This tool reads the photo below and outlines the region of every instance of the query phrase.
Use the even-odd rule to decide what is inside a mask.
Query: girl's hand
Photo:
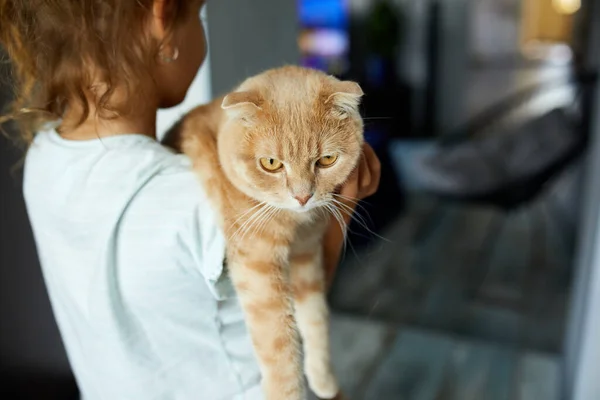
[[[350,203],[350,200],[361,200],[374,194],[379,187],[381,171],[381,165],[379,159],[370,145],[366,143],[363,146],[363,154],[359,164],[345,184],[340,188],[340,195],[347,200],[345,203]]]
[[[381,165],[379,160],[371,146],[365,143],[363,147],[363,154],[358,166],[347,181],[340,189],[338,200],[343,202],[347,206],[354,210],[358,201],[372,195],[377,191],[380,181]],[[336,219],[332,218],[324,239],[324,265],[327,281],[329,285],[332,283],[334,274],[338,264],[345,237],[345,232]],[[350,214],[342,211],[346,224],[350,222],[351,218]]]

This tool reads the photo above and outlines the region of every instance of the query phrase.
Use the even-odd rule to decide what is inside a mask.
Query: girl
[[[83,398],[147,400],[152,399],[262,399],[259,372],[241,311],[223,267],[224,239],[204,193],[190,169],[189,160],[162,147],[156,140],[156,110],[180,104],[205,57],[205,38],[199,15],[203,0],[0,0],[0,41],[11,57],[17,89],[13,110],[4,118],[18,121],[24,138],[30,142],[25,164],[24,193],[45,280],[62,337]],[[377,190],[380,165],[372,150],[366,146],[362,163],[342,189],[343,196],[362,199]],[[339,258],[344,235],[333,221],[324,243],[325,265],[330,278]]]

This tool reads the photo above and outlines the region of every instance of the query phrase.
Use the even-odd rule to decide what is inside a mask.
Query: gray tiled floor
[[[345,393],[354,395],[359,397],[365,391],[370,380],[386,356],[389,348],[397,334],[397,328],[393,325],[375,321],[340,315],[334,315],[332,319],[331,331],[332,355],[337,376]]]
[[[565,230],[554,218],[548,203],[554,191],[552,187],[537,201],[510,216],[491,208],[468,206],[445,202],[425,196],[411,196],[405,213],[383,236],[387,239],[357,255],[347,254],[330,297],[335,314],[332,325],[333,357],[342,386],[351,399],[378,400],[522,400],[557,400],[559,353],[564,323],[571,249],[564,239]]]
[[[339,271],[330,300],[335,310],[377,320],[405,324],[509,344],[515,343],[533,350],[556,352],[561,347],[573,247],[568,228],[557,218],[552,202],[555,186],[533,203],[509,214],[490,208],[446,202],[425,196],[414,196],[409,199],[406,211],[383,235],[386,239],[357,256],[349,252]]]
[[[334,366],[342,388],[347,397],[353,400],[558,400],[557,388],[558,376],[558,359],[554,356],[531,352],[524,352],[509,346],[471,340],[424,330],[397,326],[349,316],[334,315],[332,319],[332,351]]]

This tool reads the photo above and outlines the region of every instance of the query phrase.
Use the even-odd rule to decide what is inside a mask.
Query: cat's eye
[[[283,166],[282,162],[276,159],[272,158],[260,158],[259,162],[261,163],[262,168],[269,172],[275,172],[279,170]]]
[[[338,157],[337,155],[328,155],[321,157],[317,162],[318,166],[326,168],[331,166],[337,161]]]

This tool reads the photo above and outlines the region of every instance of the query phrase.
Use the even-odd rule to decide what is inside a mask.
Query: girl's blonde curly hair
[[[150,21],[154,0],[0,0],[0,43],[8,55],[12,69],[10,80],[14,89],[14,100],[9,110],[0,117],[0,124],[14,119],[19,126],[22,139],[27,143],[31,141],[35,132],[44,122],[61,118],[67,108],[75,106],[83,111],[79,117],[80,124],[90,115],[89,90],[94,83],[93,79],[100,79],[102,83],[102,93],[92,100],[95,110],[100,114],[112,115],[129,112],[125,108],[133,107],[135,103],[131,101],[117,109],[109,102],[116,88],[127,91],[128,99],[141,97],[139,81],[149,76],[151,65],[156,59],[161,43],[156,43],[146,33],[146,24]],[[186,16],[189,5],[193,0],[164,0],[168,11],[166,25],[171,28]],[[95,77],[91,75],[92,65]]]

